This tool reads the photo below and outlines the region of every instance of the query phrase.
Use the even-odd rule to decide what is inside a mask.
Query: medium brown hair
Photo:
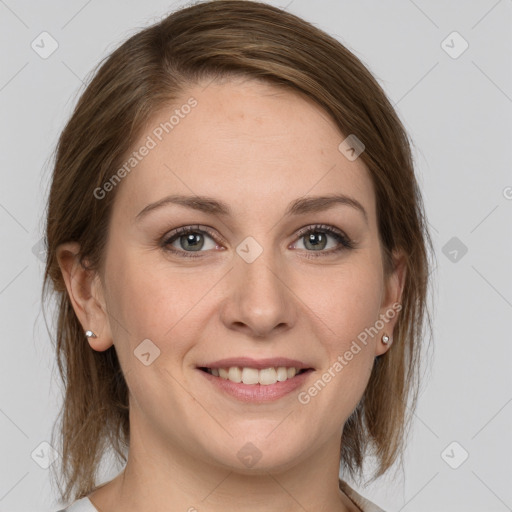
[[[364,144],[365,150],[359,157],[367,165],[375,191],[379,233],[387,275],[392,269],[392,250],[403,250],[406,256],[406,273],[401,309],[393,335],[393,344],[385,354],[376,358],[369,383],[359,404],[345,424],[340,456],[342,465],[352,477],[361,476],[368,448],[372,448],[378,464],[373,478],[383,475],[403,453],[403,443],[418,396],[421,349],[427,324],[432,326],[427,301],[431,245],[421,196],[415,176],[408,135],[385,94],[364,64],[337,40],[302,19],[273,6],[248,0],[216,0],[194,4],[175,12],[129,38],[99,64],[58,140],[48,203],[46,233],[47,258],[43,287],[43,305],[51,281],[56,303],[55,347],[59,372],[66,391],[58,420],[58,440],[51,443],[62,453],[56,481],[63,501],[85,497],[97,487],[97,473],[106,449],[111,447],[124,463],[129,445],[128,389],[113,345],[103,353],[91,349],[71,304],[56,256],[58,245],[71,241],[80,242],[80,262],[101,275],[109,220],[116,195],[115,189],[98,201],[93,192],[114,174],[152,116],[162,107],[170,104],[192,84],[236,75],[260,80],[307,95],[329,114],[344,135],[355,134]]]

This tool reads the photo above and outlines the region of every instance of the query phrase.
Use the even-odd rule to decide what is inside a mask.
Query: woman
[[[66,390],[58,433],[62,457],[58,484],[69,511],[248,510],[381,511],[345,481],[362,475],[363,463],[370,449],[378,461],[373,480],[384,474],[402,456],[405,433],[417,398],[420,345],[428,316],[426,306],[431,244],[406,132],[380,86],[360,61],[336,40],[301,19],[272,6],[252,1],[218,0],[185,7],[130,38],[105,60],[81,97],[59,141],[48,207],[47,234],[48,257],[43,293],[52,286],[59,300],[56,340],[59,368]],[[98,486],[95,475],[109,444],[127,466],[115,479]]]

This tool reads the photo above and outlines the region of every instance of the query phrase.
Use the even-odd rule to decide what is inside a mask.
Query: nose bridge
[[[230,313],[227,319],[232,325],[243,323],[257,336],[266,336],[276,327],[283,324],[290,326],[294,321],[292,296],[286,284],[286,273],[276,250],[272,246],[264,247],[255,240],[249,237],[237,246],[237,253],[234,259],[234,268],[231,274],[230,293]],[[272,237],[266,237],[267,241]]]
[[[263,294],[263,298],[267,298],[269,303],[272,294],[278,293],[278,288],[282,287],[282,283],[278,276],[278,272],[279,262],[276,261],[276,257],[272,248],[268,247],[263,250],[253,261],[246,260],[242,255],[235,259],[235,276],[242,281],[242,290],[247,293],[248,292],[255,296]],[[249,250],[253,251],[253,247]],[[283,274],[281,268],[281,275]]]

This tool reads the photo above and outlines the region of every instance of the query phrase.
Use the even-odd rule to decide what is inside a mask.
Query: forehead
[[[303,196],[341,193],[355,197],[364,204],[370,218],[375,215],[373,188],[367,168],[360,158],[350,162],[338,147],[345,138],[328,114],[313,101],[299,93],[254,80],[230,80],[192,86],[186,89],[173,103],[155,113],[126,157],[125,162],[132,156],[136,161],[118,187],[114,210],[131,219],[147,204],[158,200],[168,194],[206,195],[216,197],[232,206],[232,210],[239,213],[261,215],[275,208],[278,213],[293,200]]]

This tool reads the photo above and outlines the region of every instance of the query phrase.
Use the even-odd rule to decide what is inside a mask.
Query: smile
[[[298,369],[294,367],[287,367],[283,366],[266,368],[258,370],[257,368],[232,366],[223,368],[199,368],[211,375],[236,383],[242,383],[246,385],[255,385],[259,384],[265,386],[276,384],[278,382],[284,382],[298,375],[307,371],[307,369]]]
[[[298,390],[314,371],[314,368],[300,361],[286,358],[255,359],[243,357],[219,360],[215,362],[205,362],[197,366],[196,370],[205,378],[208,385],[224,396],[229,396],[243,402],[250,403],[259,403],[278,400]]]

